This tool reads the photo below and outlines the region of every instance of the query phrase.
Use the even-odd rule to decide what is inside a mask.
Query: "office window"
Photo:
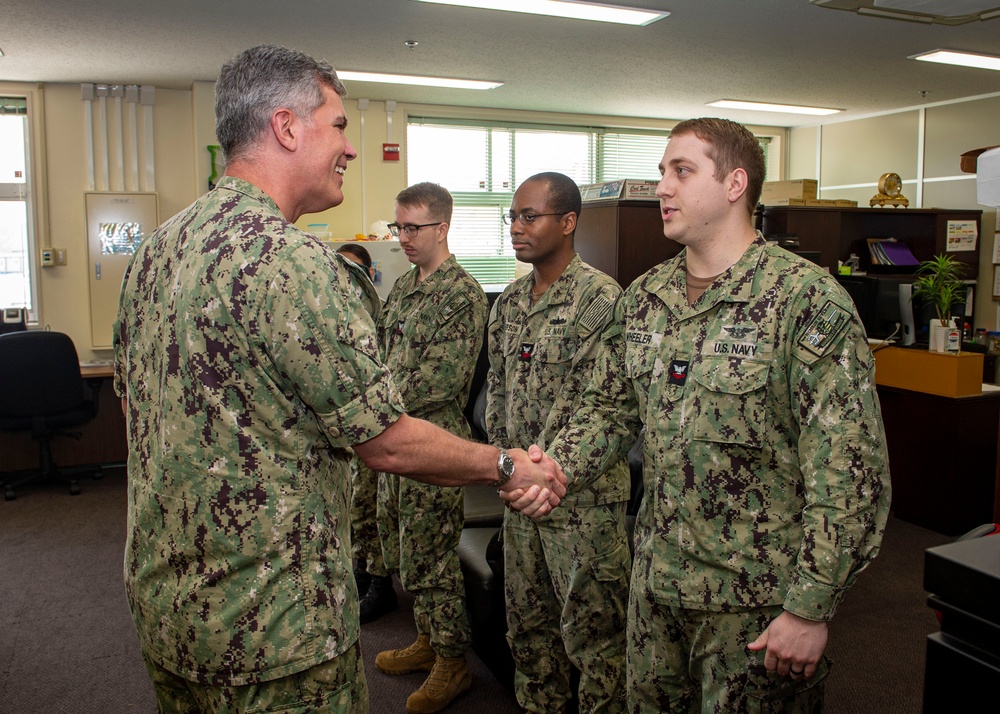
[[[35,319],[36,297],[32,232],[29,219],[28,142],[27,101],[23,98],[0,96],[0,307],[20,307],[29,309],[29,319]]]
[[[500,289],[514,279],[516,261],[510,245],[509,234],[502,222],[502,213],[510,208],[514,191],[523,180],[536,173],[551,170],[567,174],[579,183],[594,182],[594,138],[589,130],[555,130],[525,126],[444,124],[411,118],[408,127],[408,185],[428,180],[446,187],[453,195],[455,206],[449,237],[449,247],[460,263],[487,289]]]
[[[589,127],[570,127],[490,122],[475,123],[434,118],[410,117],[407,128],[408,184],[428,181],[440,184],[453,194],[455,205],[448,246],[460,263],[487,289],[500,289],[514,279],[516,259],[511,248],[508,230],[502,223],[502,214],[510,208],[515,188],[530,175],[545,171],[557,171],[572,177],[579,185],[621,179],[659,179],[658,166],[668,138],[668,131],[634,131]]]

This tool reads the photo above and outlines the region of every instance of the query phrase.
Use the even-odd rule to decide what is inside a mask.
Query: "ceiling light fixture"
[[[483,90],[496,88],[502,86],[502,82],[436,77],[405,75],[356,71],[337,71],[338,77],[345,81],[356,81],[447,88]]]
[[[909,56],[908,59],[977,68],[995,70],[1000,71],[1000,57],[980,54],[938,49],[936,50]]]
[[[844,110],[839,109],[789,105],[769,103],[724,99],[706,104],[711,107],[721,108],[773,112],[822,116],[839,113]]]
[[[657,11],[587,2],[576,2],[572,0],[417,0],[423,2],[472,8],[497,10],[575,19],[640,26],[644,26],[669,16],[669,12]]]
[[[975,21],[985,21],[1000,16],[1000,0],[809,0],[812,4],[822,7],[855,12],[860,15],[912,22],[953,26],[963,25]]]

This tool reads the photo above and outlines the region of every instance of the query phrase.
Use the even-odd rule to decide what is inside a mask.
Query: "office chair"
[[[44,331],[26,331],[0,335],[0,431],[15,432],[29,432],[39,446],[39,468],[32,471],[0,473],[5,499],[15,500],[15,487],[38,478],[59,478],[69,483],[71,495],[80,493],[79,481],[74,476],[81,473],[92,473],[99,479],[100,466],[81,467],[59,471],[51,457],[50,440],[57,434],[71,435],[60,430],[84,424],[95,416],[97,411],[97,388],[91,384],[89,398],[85,398],[85,380],[81,377],[78,356],[72,341],[66,334]]]

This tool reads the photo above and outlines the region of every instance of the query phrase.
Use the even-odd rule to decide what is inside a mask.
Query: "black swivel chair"
[[[97,409],[97,391],[93,384],[85,395],[86,384],[80,373],[78,357],[72,340],[66,334],[44,331],[26,331],[0,335],[0,431],[29,432],[39,445],[39,469],[33,471],[0,473],[6,501],[16,498],[15,487],[34,479],[53,477],[68,481],[72,495],[80,493],[79,483],[74,476],[84,473],[101,474],[99,465],[59,471],[56,467],[51,456],[50,439],[66,428],[81,425],[95,417]]]

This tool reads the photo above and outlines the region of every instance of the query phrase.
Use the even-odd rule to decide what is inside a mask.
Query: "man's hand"
[[[500,489],[500,496],[510,507],[534,518],[544,516],[557,506],[566,492],[567,479],[558,464],[541,450],[537,445],[532,445],[527,452],[517,449],[509,452],[515,463],[515,470],[512,479]]]
[[[828,635],[828,624],[802,618],[785,611],[770,623],[763,633],[747,647],[752,651],[766,650],[764,662],[766,669],[797,680],[811,678],[815,673],[826,646]]]

